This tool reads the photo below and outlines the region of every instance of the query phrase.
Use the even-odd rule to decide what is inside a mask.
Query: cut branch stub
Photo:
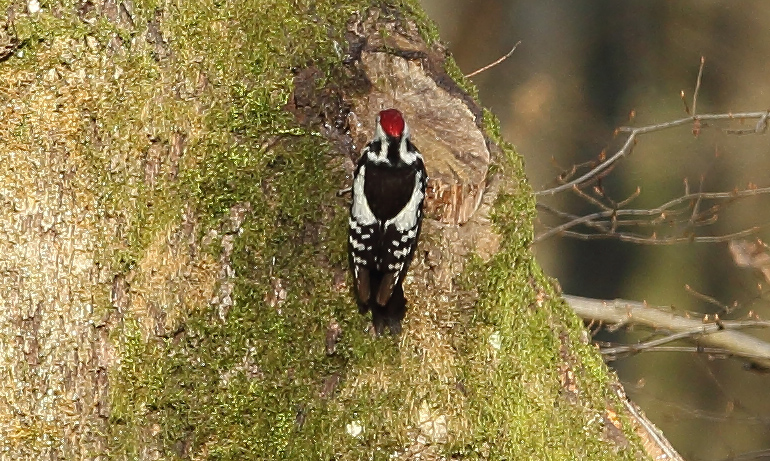
[[[359,151],[372,136],[377,112],[387,108],[395,108],[401,111],[410,127],[413,141],[423,155],[429,179],[425,210],[428,215],[444,223],[462,224],[468,221],[480,205],[485,188],[490,156],[486,140],[480,128],[481,111],[471,98],[443,72],[443,61],[446,55],[441,50],[429,49],[420,36],[412,30],[395,29],[381,35],[379,28],[369,27],[366,23],[358,25],[357,34],[363,34],[365,38],[357,63],[371,86],[366,94],[353,98],[350,128],[355,147]]]

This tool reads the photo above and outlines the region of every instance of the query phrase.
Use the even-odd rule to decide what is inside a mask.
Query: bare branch
[[[770,187],[753,187],[745,190],[726,192],[689,192],[689,187],[685,184],[685,194],[651,209],[613,209],[574,187],[578,195],[603,210],[583,216],[578,216],[563,212],[538,201],[537,208],[567,221],[536,236],[535,244],[555,235],[567,236],[586,240],[611,238],[629,242],[655,244],[671,244],[687,242],[712,243],[723,242],[752,235],[761,230],[763,226],[755,226],[738,232],[717,236],[695,236],[689,229],[713,224],[717,218],[717,213],[724,207],[740,199],[747,197],[770,194]],[[683,231],[684,235],[668,237],[648,236],[616,230],[633,226],[653,226],[658,225],[665,220],[672,224],[687,223]],[[586,234],[569,230],[580,225],[584,225],[597,230],[600,234]],[[724,202],[713,205],[702,211],[697,210],[705,200]],[[637,195],[633,195],[617,205],[625,204]],[[676,217],[686,213],[690,215],[677,221]],[[623,220],[628,217],[639,217],[644,219]]]
[[[595,320],[611,324],[625,322],[673,332],[672,335],[677,335],[675,339],[687,339],[695,341],[701,345],[727,350],[731,354],[744,359],[756,368],[770,370],[770,344],[736,329],[760,327],[770,327],[770,321],[751,320],[743,321],[723,321],[711,323],[705,323],[701,320],[683,317],[674,313],[669,309],[650,306],[645,303],[623,300],[599,300],[568,295],[564,295],[565,300],[582,319]]]
[[[727,134],[739,135],[754,134],[758,133],[762,134],[767,131],[768,121],[767,123],[769,113],[764,116],[765,117],[760,118],[754,128],[752,129],[735,130],[731,129],[726,130]]]
[[[702,326],[688,331],[684,331],[664,336],[656,339],[635,344],[612,347],[605,347],[601,348],[601,354],[612,357],[621,354],[632,354],[658,347],[668,343],[683,339],[693,339],[705,334],[712,333],[723,330],[716,324]]]
[[[624,127],[618,128],[617,133],[628,133],[628,137],[622,147],[608,159],[576,179],[546,190],[535,192],[535,196],[551,196],[583,184],[596,178],[605,170],[624,157],[630,154],[638,136],[652,132],[659,131],[692,123],[699,123],[703,121],[713,121],[759,119],[755,129],[751,131],[741,131],[740,134],[748,133],[764,133],[767,128],[767,121],[770,111],[757,112],[693,115],[685,118],[658,124],[639,127]],[[727,134],[739,134],[738,132],[728,130]]]
[[[535,196],[554,195],[582,184],[594,178],[599,174],[611,166],[617,161],[630,153],[634,144],[636,137],[640,133],[632,132],[624,144],[622,148],[606,161],[601,163],[591,170],[578,178],[556,187],[542,191],[538,191],[534,193]]]
[[[465,78],[469,78],[479,74],[501,63],[511,56],[522,41],[518,41],[508,53],[495,61],[477,70],[466,75]]]
[[[656,346],[645,348],[643,352],[673,352],[696,353],[707,354],[710,356],[724,358],[732,357],[743,358],[762,358],[758,355],[752,356],[748,355],[739,357],[729,350],[718,348],[695,346]],[[615,347],[616,350],[612,357],[608,357],[608,360],[612,360],[625,353],[632,354],[642,351],[635,345],[628,346],[619,346]],[[605,354],[605,349],[603,348],[600,353]],[[627,350],[622,349],[627,348]]]

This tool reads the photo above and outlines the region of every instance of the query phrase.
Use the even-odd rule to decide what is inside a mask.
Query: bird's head
[[[400,111],[396,109],[387,109],[380,112],[377,118],[376,129],[376,138],[384,140],[387,137],[393,139],[398,139],[402,137],[409,138],[409,130]]]

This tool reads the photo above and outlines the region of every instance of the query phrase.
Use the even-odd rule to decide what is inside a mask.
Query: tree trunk
[[[496,120],[474,102],[472,86],[461,76],[415,2],[325,1],[162,2],[154,6],[126,1],[47,2],[3,3],[8,16],[0,30],[0,236],[0,452],[3,459],[479,459],[634,459],[648,456],[615,378],[605,367],[582,326],[533,259],[530,249],[535,204],[518,155],[498,137]],[[409,306],[402,336],[374,338],[367,319],[359,315],[349,289],[345,250],[348,197],[335,193],[349,184],[353,161],[371,133],[376,112],[388,106],[404,111],[431,178],[423,237],[405,288]]]

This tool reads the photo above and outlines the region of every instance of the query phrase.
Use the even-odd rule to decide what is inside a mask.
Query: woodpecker
[[[410,131],[400,112],[395,109],[387,109],[380,112],[376,120],[374,137],[363,149],[354,174],[349,222],[348,249],[349,261],[354,280],[354,290],[361,314],[371,311],[373,324],[378,335],[382,334],[386,325],[393,335],[399,334],[406,309],[406,304],[402,284],[416,248],[421,228],[427,177],[422,156],[410,140]]]

